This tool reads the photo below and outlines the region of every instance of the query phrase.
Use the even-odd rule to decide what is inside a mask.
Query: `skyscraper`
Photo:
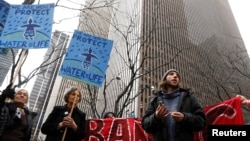
[[[34,85],[30,94],[29,103],[30,109],[33,111],[37,112],[38,114],[35,119],[34,122],[35,123],[33,128],[34,134],[34,138],[37,138],[37,136],[40,130],[44,116],[46,110],[48,105],[47,106],[52,91],[55,84],[56,76],[57,78],[57,73],[61,63],[62,59],[63,56],[66,50],[67,44],[69,39],[69,35],[63,33],[58,31],[55,31],[52,37],[51,46],[46,53],[43,62],[43,66],[45,67],[41,67],[40,72],[37,77],[35,81]]]
[[[94,34],[114,40],[114,46],[111,55],[106,77],[106,82],[116,82],[111,84],[106,88],[99,89],[99,98],[100,104],[99,108],[103,108],[103,91],[106,91],[108,103],[107,109],[110,110],[114,109],[115,101],[119,99],[123,102],[129,99],[134,101],[127,105],[125,112],[135,112],[137,117],[142,117],[145,111],[145,108],[152,95],[151,88],[157,88],[160,80],[164,72],[170,68],[174,68],[180,71],[181,79],[185,88],[191,88],[199,99],[203,106],[210,105],[235,96],[237,93],[248,94],[249,89],[248,84],[250,80],[245,74],[249,74],[249,67],[250,60],[240,34],[231,10],[228,1],[224,0],[163,0],[159,1],[145,0],[138,0],[124,1],[120,0],[103,7],[104,13],[101,8],[88,10],[81,14],[83,20],[80,20],[79,29]],[[90,0],[88,2],[94,5]]]
[[[0,87],[3,84],[4,80],[6,77],[13,63],[13,56],[14,55],[14,56],[17,55],[18,51],[18,49],[12,49],[14,54],[13,54],[12,55],[11,49],[7,48],[0,48],[0,61],[1,59],[0,64]]]
[[[164,66],[159,68],[159,70],[154,71],[147,77],[151,78],[150,83],[156,87],[163,73],[170,68],[175,68],[179,70],[181,75],[181,80],[184,86],[192,89],[201,102],[203,106],[212,104],[229,98],[240,92],[246,94],[249,89],[244,81],[249,81],[249,78],[244,77],[240,72],[236,70],[236,65],[242,72],[244,71],[243,66],[249,68],[249,57],[243,42],[228,2],[224,0],[212,0],[208,1],[192,0],[187,1],[183,0],[172,1],[170,0],[152,3],[152,1],[144,0],[143,5],[142,32],[145,41],[149,35],[149,31],[151,31],[152,40],[148,45],[147,43],[148,48],[144,48],[146,53],[157,56],[156,59],[153,59],[144,64],[143,70],[147,70],[147,66]],[[151,94],[140,95],[139,105],[141,105],[138,115],[142,116],[145,110],[145,107]],[[139,85],[144,85],[148,82],[141,80]],[[249,69],[244,73],[248,75]],[[241,90],[238,89],[236,85],[240,86]],[[242,61],[241,65],[238,60]]]

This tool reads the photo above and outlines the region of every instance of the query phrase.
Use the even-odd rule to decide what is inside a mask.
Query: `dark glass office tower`
[[[160,79],[165,71],[171,68],[174,68],[180,71],[181,79],[184,87],[191,88],[199,99],[203,106],[210,105],[235,96],[238,92],[247,95],[249,90],[249,78],[243,74],[249,74],[249,67],[250,63],[248,54],[229,5],[228,1],[224,0],[161,0],[159,1],[143,0],[142,22],[141,26],[142,30],[143,40],[151,40],[143,50],[144,54],[156,58],[145,63],[143,70],[148,71],[149,66],[154,67],[163,66],[152,72],[140,81],[141,86],[151,83],[153,86],[157,86]],[[148,98],[152,94],[148,92],[139,96],[139,108],[138,113],[140,118],[145,111],[145,107],[149,101]],[[152,78],[149,80],[145,79],[147,78]]]

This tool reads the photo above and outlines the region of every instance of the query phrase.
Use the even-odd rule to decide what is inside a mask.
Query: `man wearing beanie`
[[[188,89],[180,88],[180,77],[179,72],[175,69],[170,69],[165,72],[159,84],[160,89],[152,98],[148,105],[145,113],[142,119],[142,126],[145,131],[153,135],[153,141],[194,141],[193,135],[193,131],[199,131],[203,129],[207,123],[207,119],[203,110],[200,104],[192,92]]]

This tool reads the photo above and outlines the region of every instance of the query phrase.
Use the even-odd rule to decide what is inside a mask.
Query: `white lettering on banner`
[[[152,140],[152,136],[144,131],[141,126],[141,120],[139,120],[132,118],[110,118],[106,119],[88,120],[89,125],[87,129],[87,137],[82,141],[95,141],[99,140],[106,141],[112,141],[116,140],[125,141],[150,141]]]
[[[234,131],[231,129],[228,131],[221,131],[217,129],[212,129],[212,136],[246,136],[246,134],[247,136],[246,131]]]

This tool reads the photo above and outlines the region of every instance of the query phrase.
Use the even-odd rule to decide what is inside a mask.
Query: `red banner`
[[[89,120],[88,121],[87,125],[89,125],[87,128],[87,137],[82,141],[113,141],[117,140],[126,141],[151,141],[152,139],[151,135],[145,132],[142,128],[140,119],[128,118],[109,118],[105,119],[101,119]]]
[[[145,132],[142,128],[141,123],[141,119],[127,118],[109,118],[105,119],[97,119],[87,120],[87,133],[86,138],[82,141],[113,141],[117,140],[124,141],[152,141],[152,135]],[[210,106],[206,106],[204,109],[206,115],[208,119],[208,125],[243,125],[244,123],[242,112],[240,98],[236,97]],[[207,126],[203,131],[195,132],[194,135],[195,141],[207,141]]]
[[[241,102],[239,97],[235,97],[213,105],[205,107],[204,110],[208,120],[208,125],[243,125],[244,123],[243,117],[242,115]],[[197,132],[194,133],[195,141],[206,141],[207,139],[207,126],[203,131]]]

